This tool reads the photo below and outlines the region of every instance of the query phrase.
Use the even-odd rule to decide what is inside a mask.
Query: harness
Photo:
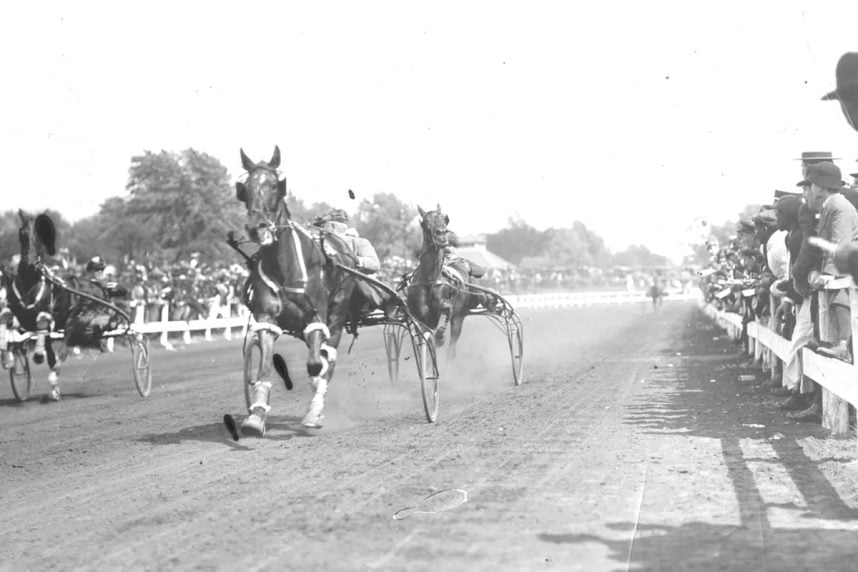
[[[19,290],[15,280],[12,281],[12,287],[16,296],[21,303],[22,301],[22,307],[26,310],[33,310],[42,300],[46,293],[50,293],[44,274],[39,277],[39,289],[32,303],[27,305],[23,305],[24,298]]]

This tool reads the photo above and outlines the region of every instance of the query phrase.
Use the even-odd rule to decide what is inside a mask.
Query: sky
[[[636,243],[678,260],[687,250],[690,227],[703,219],[716,225],[735,217],[747,203],[770,203],[774,189],[792,189],[801,176],[798,158],[802,151],[833,151],[845,175],[858,171],[858,134],[848,127],[836,103],[819,101],[833,87],[835,63],[845,51],[857,51],[858,2],[599,2],[212,2],[143,2],[18,2],[5,7],[0,42],[0,162],[5,178],[0,210],[54,208],[73,221],[96,213],[105,198],[124,195],[131,157],[146,151],[197,149],[218,158],[235,178],[241,174],[240,147],[254,160],[268,159],[278,144],[290,191],[308,203],[323,201],[354,211],[346,191],[353,188],[359,200],[380,192],[396,193],[404,202],[428,208],[440,203],[458,234],[497,232],[514,217],[540,229],[569,227],[577,219],[599,234],[614,252]]]

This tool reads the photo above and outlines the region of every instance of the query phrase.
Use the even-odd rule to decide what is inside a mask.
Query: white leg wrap
[[[270,410],[268,403],[270,391],[272,386],[271,382],[263,381],[258,381],[253,384],[253,393],[252,402],[250,406],[251,411],[257,407],[262,408],[267,414]]]
[[[327,381],[322,377],[313,377],[310,381],[311,386],[315,391],[310,403],[308,411],[302,421],[302,425],[310,427],[319,427],[322,417],[322,413],[324,406],[324,399],[327,389]]]
[[[58,382],[58,375],[55,371],[51,370],[49,374],[48,379],[51,385],[56,385]]]
[[[324,358],[325,358],[330,362],[335,362],[337,358],[337,349],[328,345],[324,343],[321,346],[321,352]]]
[[[279,337],[283,333],[281,328],[273,324],[265,322],[257,322],[252,325],[249,329],[250,332],[255,333],[261,331],[269,331],[273,333],[275,337]]]
[[[323,341],[330,338],[330,332],[328,328],[324,323],[320,322],[314,322],[307,325],[303,332],[304,338],[307,339],[312,332],[318,330],[322,332]]]

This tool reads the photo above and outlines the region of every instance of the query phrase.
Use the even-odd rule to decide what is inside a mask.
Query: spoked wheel
[[[261,342],[257,333],[245,338],[244,347],[244,361],[243,378],[242,382],[243,386],[247,409],[249,410],[251,402],[251,397],[252,385],[256,380],[261,369],[262,365],[262,353]]]
[[[417,367],[421,382],[422,394],[425,414],[429,422],[437,421],[439,406],[439,375],[436,357],[435,340],[431,333],[427,332],[422,335],[412,335],[412,343]]]
[[[134,334],[129,336],[129,344],[132,356],[132,371],[136,388],[138,392],[142,397],[146,397],[150,394],[152,382],[152,378],[149,355],[149,339],[145,335],[139,334]]]
[[[35,388],[35,384],[31,376],[30,368],[27,349],[23,343],[12,349],[14,359],[12,365],[9,369],[11,385],[14,396],[20,402],[26,401]]]
[[[521,384],[523,380],[523,328],[520,319],[514,313],[507,323],[507,335],[509,344],[513,375],[514,384],[517,386]]]
[[[384,324],[383,335],[385,348],[388,360],[388,370],[390,383],[393,384],[397,382],[399,377],[399,363],[403,340],[406,332],[405,328],[399,325],[391,324]]]

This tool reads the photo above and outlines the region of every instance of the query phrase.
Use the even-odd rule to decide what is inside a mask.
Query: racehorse
[[[37,334],[32,360],[38,365],[46,360],[50,369],[49,380],[51,387],[49,398],[59,401],[59,362],[50,337],[51,331],[64,330],[72,307],[72,296],[68,291],[58,287],[45,277],[45,255],[54,256],[56,235],[53,223],[48,215],[42,214],[35,217],[19,209],[21,224],[19,231],[19,240],[21,248],[20,261],[14,277],[4,276],[10,310],[23,329]]]
[[[461,334],[463,322],[469,311],[481,302],[480,294],[469,293],[466,288],[471,279],[468,272],[445,265],[446,251],[449,245],[448,215],[443,214],[439,204],[437,210],[427,212],[418,206],[423,234],[423,244],[417,267],[407,285],[406,297],[408,308],[416,319],[434,333],[436,346],[442,347],[446,340],[446,327],[450,327],[448,358],[452,360],[455,356],[455,345]]]
[[[240,149],[242,164],[247,173],[245,181],[236,183],[236,198],[245,204],[247,212],[246,228],[249,238],[260,247],[254,256],[245,255],[231,236],[228,243],[244,256],[251,272],[242,298],[256,321],[249,331],[245,346],[245,361],[255,344],[260,349],[259,368],[253,383],[248,417],[241,424],[242,434],[260,436],[265,434],[265,420],[270,409],[269,401],[274,342],[285,331],[306,341],[309,353],[306,365],[313,396],[302,422],[303,427],[321,428],[324,398],[335,368],[338,346],[347,317],[356,278],[338,265],[354,270],[355,260],[347,245],[336,236],[326,234],[317,240],[309,231],[293,221],[286,203],[286,179],[279,179],[280,151],[277,146],[270,161],[253,163]]]

